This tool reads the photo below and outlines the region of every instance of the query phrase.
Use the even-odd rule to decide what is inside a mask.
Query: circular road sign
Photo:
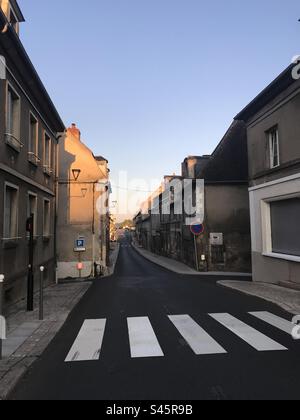
[[[198,236],[204,233],[205,228],[203,224],[196,223],[192,225],[191,226],[191,232],[196,236]]]

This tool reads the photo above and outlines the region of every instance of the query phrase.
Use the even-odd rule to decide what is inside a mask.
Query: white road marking
[[[97,320],[85,320],[81,329],[65,361],[66,362],[75,362],[83,361],[98,360],[100,355],[106,324],[106,319],[99,319]]]
[[[137,317],[135,318],[127,318],[128,326],[129,336],[131,352],[131,357],[134,358],[161,357],[165,356],[160,346],[148,317]]]
[[[169,318],[174,325],[192,349],[196,355],[222,354],[227,353],[219,344],[188,315],[184,315],[180,316],[169,316]]]
[[[267,312],[250,312],[250,316],[251,315],[265,322],[290,335],[292,335],[292,330],[293,332],[294,325],[292,322],[277,316],[271,313]]]
[[[210,314],[211,317],[224,326],[255,349],[259,351],[282,351],[287,349],[278,343],[251,327],[234,317],[226,313],[221,314]]]

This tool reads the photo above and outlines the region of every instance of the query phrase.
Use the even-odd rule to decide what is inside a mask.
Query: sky
[[[96,155],[104,155],[110,162],[114,199],[119,202],[125,200],[128,188],[142,190],[141,194],[132,193],[136,201],[144,197],[165,174],[180,173],[180,165],[186,156],[212,153],[236,115],[267,85],[290,64],[292,57],[300,53],[300,0],[253,0],[249,1],[231,0],[85,0],[54,0],[50,1],[18,0],[27,21],[21,27],[21,38],[35,66],[66,126],[76,123],[81,130],[84,141]],[[143,179],[144,183],[136,184],[132,179]],[[125,184],[126,176],[131,184]]]

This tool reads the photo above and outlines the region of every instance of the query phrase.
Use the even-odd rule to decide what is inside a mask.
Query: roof
[[[205,179],[208,182],[246,182],[248,179],[248,166],[247,143],[246,127],[244,121],[234,121],[211,156],[209,161],[197,175],[197,177]]]
[[[94,156],[95,160],[99,162],[104,161],[108,163],[108,160],[105,158],[101,156]]]
[[[17,1],[18,0],[10,0],[11,5],[13,9],[17,16],[18,21],[21,22],[25,22],[25,19],[21,10]]]
[[[283,71],[273,82],[269,85],[235,117],[235,120],[241,120],[246,122],[261,109],[278,96],[282,92],[292,85],[295,81],[292,76],[292,71],[295,65],[296,64],[291,64],[288,68]]]
[[[65,126],[45,87],[39,76],[26,51],[19,37],[13,28],[9,26],[6,32],[0,35],[0,48],[5,51],[7,64],[10,67],[9,61],[13,64],[19,77],[22,81],[23,88],[35,99],[38,109],[52,126],[53,130],[57,132],[62,132],[65,130]],[[0,8],[0,23],[2,27],[8,22],[2,10]]]

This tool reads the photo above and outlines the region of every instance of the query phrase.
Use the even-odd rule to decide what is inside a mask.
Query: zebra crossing
[[[230,349],[225,349],[200,325],[190,315],[170,315],[168,318],[170,322],[170,326],[176,329],[179,338],[183,338],[192,351],[198,356],[227,354]],[[90,320],[85,320],[65,360],[68,363],[72,362],[95,361],[101,359],[101,350],[105,336],[105,332],[107,325],[107,319]],[[132,359],[165,357],[165,354],[148,316],[142,317],[127,318],[127,322],[130,352],[129,353]],[[287,351],[288,348],[270,338],[261,332],[228,313],[220,313],[216,314],[208,314],[209,317],[239,339],[259,352]],[[294,324],[269,312],[249,312],[250,316],[259,320],[291,336]]]

